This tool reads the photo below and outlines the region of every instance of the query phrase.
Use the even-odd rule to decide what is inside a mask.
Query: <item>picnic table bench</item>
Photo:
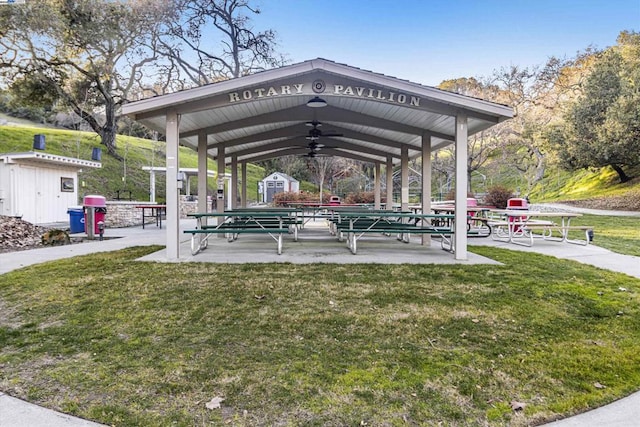
[[[377,233],[390,235],[395,234],[397,239],[405,243],[409,243],[411,234],[429,234],[441,238],[441,245],[444,250],[453,251],[453,245],[451,237],[454,233],[453,221],[449,226],[441,227],[431,225],[429,221],[435,219],[453,219],[455,215],[419,214],[408,212],[376,211],[364,211],[360,212],[350,211],[339,211],[333,220],[335,231],[339,241],[343,240],[346,233],[347,246],[353,254],[357,254],[357,241],[367,233]]]
[[[584,245],[588,245],[593,240],[593,226],[571,225],[571,219],[583,215],[572,212],[543,212],[520,210],[504,210],[495,212],[499,215],[499,220],[488,220],[493,229],[492,239],[527,246],[533,246],[534,239],[538,239]],[[584,231],[585,239],[569,239],[569,231]],[[558,218],[562,221],[559,224],[549,219]]]
[[[293,233],[296,241],[300,219],[290,215],[296,213],[289,210],[240,209],[226,212],[201,213],[187,214],[197,220],[197,225],[195,229],[183,230],[187,234],[191,234],[191,254],[195,255],[208,246],[208,238],[212,235],[224,234],[229,242],[235,241],[240,234],[267,234],[277,242],[277,254],[282,254],[283,234]],[[207,218],[218,218],[218,223],[212,226],[206,223]]]

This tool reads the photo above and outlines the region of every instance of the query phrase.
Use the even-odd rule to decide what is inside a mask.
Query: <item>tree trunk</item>
[[[534,184],[540,181],[544,178],[545,168],[546,164],[545,163],[545,157],[538,147],[534,146],[532,148],[533,152],[536,157],[537,162],[535,175],[533,179],[533,184]]]
[[[116,133],[114,128],[112,127],[109,128],[105,126],[101,135],[101,142],[106,148],[108,153],[113,157],[119,160],[123,160],[123,157],[118,154],[116,150]]]
[[[117,152],[116,147],[117,123],[116,106],[109,98],[105,106],[105,111],[106,119],[104,125],[102,126],[101,133],[102,144],[107,148],[107,151],[110,155],[119,160],[124,160]]]
[[[630,180],[630,179],[626,174],[621,167],[615,164],[612,164],[610,165],[618,175],[621,183],[624,183]]]
[[[66,95],[62,95],[72,108],[75,113],[93,129],[101,138],[101,144],[105,145],[107,151],[110,155],[118,160],[122,161],[123,159],[116,151],[116,134],[117,126],[116,105],[111,98],[105,96],[105,113],[106,119],[104,124],[99,123],[95,116],[90,112],[86,110],[72,98]]]

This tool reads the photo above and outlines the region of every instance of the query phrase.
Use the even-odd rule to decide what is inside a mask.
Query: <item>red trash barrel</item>
[[[94,214],[93,229],[93,234],[100,234],[99,225],[100,221],[104,224],[106,212],[106,199],[104,196],[94,195],[88,195],[84,197],[83,205],[84,209],[85,227],[85,233],[90,234],[87,229],[88,219],[88,215],[90,215],[90,210],[93,210]]]
[[[523,198],[511,198],[507,200],[507,209],[514,210],[528,210],[529,208],[527,200]],[[520,222],[526,219],[526,217],[509,217],[509,222]],[[519,224],[516,224],[513,231],[516,232],[520,231],[521,227]]]

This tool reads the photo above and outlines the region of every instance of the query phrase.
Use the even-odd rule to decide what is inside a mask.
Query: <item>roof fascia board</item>
[[[70,167],[80,169],[84,167],[99,168],[103,167],[101,163],[82,159],[37,152],[22,152],[18,153],[8,153],[0,155],[0,159],[2,159],[7,163],[18,163],[22,162],[46,164],[58,166]]]
[[[369,71],[362,70],[346,65],[341,64],[321,59],[311,61],[314,69],[318,68],[338,74],[350,76],[357,79],[366,81],[369,83],[392,87],[399,90],[429,98],[435,101],[461,108],[465,110],[505,117],[509,118],[513,117],[513,108],[500,104],[442,90],[434,87],[426,86],[393,77],[387,76]]]
[[[123,105],[123,113],[133,115],[136,120],[141,120],[162,115],[167,108],[177,109],[180,114],[212,108],[221,104],[220,98],[213,101],[212,97],[223,97],[233,91],[257,85],[264,85],[278,80],[289,79],[297,75],[321,71],[342,77],[354,79],[370,85],[377,85],[409,94],[419,95],[426,102],[418,109],[454,116],[462,109],[470,116],[497,123],[505,119],[513,117],[513,109],[503,105],[446,91],[367,71],[321,59],[318,59],[271,70],[166,95]],[[328,91],[323,93],[328,96],[341,96],[334,92]],[[307,92],[303,95],[291,95],[294,96],[310,96]]]
[[[182,91],[127,103],[122,106],[122,113],[126,115],[133,115],[137,119],[162,115],[163,113],[159,111],[150,115],[148,114],[154,111],[167,109],[176,107],[213,96],[219,95],[245,87],[285,78],[314,70],[308,61],[300,63],[260,72],[241,77],[196,87]]]

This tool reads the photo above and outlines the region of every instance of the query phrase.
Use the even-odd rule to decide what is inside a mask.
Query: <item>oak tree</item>
[[[171,11],[170,4],[160,0],[112,1],[79,0],[39,0],[0,9],[0,66],[3,76],[24,100],[33,104],[55,102],[68,107],[91,127],[100,137],[108,152],[116,157],[116,137],[119,108],[144,75],[144,67],[157,59],[153,46],[161,23],[166,22]]]
[[[581,94],[572,105],[565,117],[566,122],[561,132],[551,132],[551,140],[561,153],[564,165],[571,169],[609,166],[615,170],[621,182],[625,182],[632,178],[626,174],[629,168],[640,165],[640,81],[640,33],[622,32],[618,38],[618,44],[599,53],[596,58],[591,71],[584,83]]]

